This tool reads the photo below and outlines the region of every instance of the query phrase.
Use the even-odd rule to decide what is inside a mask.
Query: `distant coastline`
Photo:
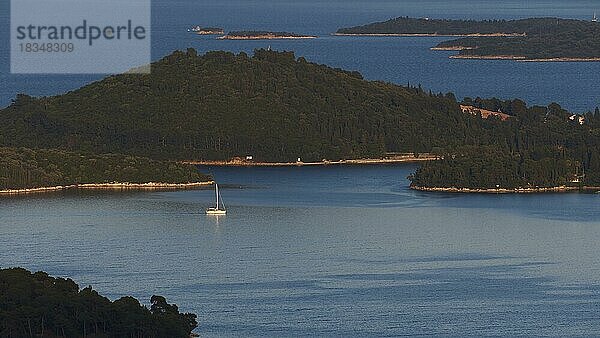
[[[514,194],[516,193],[521,194],[544,193],[557,193],[585,191],[600,191],[600,187],[587,186],[581,187],[565,186],[534,188],[517,188],[513,189],[499,188],[482,188],[478,189],[470,188],[444,187],[424,187],[411,185],[410,188],[414,190],[429,192],[463,193],[492,194]]]
[[[600,62],[600,57],[594,58],[540,58],[530,59],[524,56],[512,55],[452,55],[448,58],[455,59],[478,60],[511,60],[521,62]],[[431,48],[431,50],[443,50],[452,51],[469,50],[474,48],[463,48],[456,46],[458,47],[443,47],[445,48],[437,47]]]
[[[181,190],[190,189],[207,186],[214,184],[214,181],[208,181],[204,182],[176,183],[158,183],[154,182],[144,183],[100,183],[76,184],[60,186],[42,187],[23,189],[16,189],[0,190],[0,196],[5,195],[19,195],[43,193],[77,189],[86,190],[112,190],[116,191],[129,190]]]
[[[514,20],[460,20],[399,17],[381,22],[376,22],[360,26],[338,29],[334,35],[347,36],[393,36],[448,37],[453,39],[439,43],[430,50],[443,51],[459,51],[458,55],[449,57],[453,59],[496,60],[509,60],[537,62],[584,62],[600,61],[600,48],[598,43],[600,34],[600,26],[595,20],[589,21],[556,17],[530,18]]]
[[[239,32],[231,32],[226,35],[216,38],[222,40],[264,40],[287,39],[314,39],[318,36],[308,35],[304,35],[286,32],[278,32],[256,31],[243,31]]]
[[[523,56],[513,55],[452,55],[448,57],[452,59],[483,60],[526,60],[527,58]]]
[[[448,34],[426,33],[340,33],[336,32],[331,35],[338,36],[369,36],[392,37],[523,37],[527,35],[524,33],[480,33],[458,34]]]
[[[448,47],[431,47],[430,50],[435,51],[454,51],[471,50],[475,49],[475,47],[459,46],[450,46]]]

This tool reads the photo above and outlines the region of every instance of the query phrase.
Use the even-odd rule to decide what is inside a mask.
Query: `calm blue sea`
[[[389,81],[401,84],[418,83],[434,91],[455,92],[459,97],[472,96],[511,98],[520,97],[535,105],[557,102],[576,112],[588,111],[600,105],[600,63],[522,63],[500,61],[448,60],[449,52],[433,52],[428,49],[441,40],[434,38],[347,38],[330,36],[337,28],[367,23],[405,15],[417,17],[490,19],[499,17],[508,19],[537,16],[555,16],[568,18],[591,19],[594,10],[600,11],[600,3],[596,0],[545,0],[541,1],[467,0],[448,1],[436,0],[375,0],[371,1],[343,0],[222,0],[215,1],[198,0],[153,0],[153,58],[158,59],[177,49],[193,47],[203,52],[213,50],[245,51],[250,53],[253,49],[270,47],[280,50],[292,50],[312,61],[362,72],[368,79]],[[16,94],[23,92],[35,95],[51,95],[71,90],[103,76],[37,76],[9,75],[8,1],[1,1],[0,9],[0,106],[6,106]],[[218,41],[213,38],[204,38],[185,32],[189,27],[197,24],[223,27],[227,30],[281,30],[320,35],[320,39],[308,41]]]
[[[153,294],[161,294],[184,310],[197,313],[201,324],[197,331],[204,337],[246,337],[263,336],[286,337],[352,337],[420,335],[465,336],[600,336],[600,262],[597,249],[600,242],[600,194],[489,195],[428,194],[409,190],[405,177],[415,169],[414,165],[292,168],[201,168],[216,175],[229,214],[219,218],[205,216],[202,211],[214,202],[213,190],[145,193],[75,193],[13,198],[0,200],[0,266],[21,266],[75,279],[83,286],[90,285],[113,299],[130,293],[147,303]]]

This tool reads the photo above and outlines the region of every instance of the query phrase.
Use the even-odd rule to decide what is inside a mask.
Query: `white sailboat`
[[[218,184],[215,183],[216,204],[216,206],[215,207],[211,207],[206,210],[206,214],[209,215],[225,215],[226,213],[226,209],[219,192]]]

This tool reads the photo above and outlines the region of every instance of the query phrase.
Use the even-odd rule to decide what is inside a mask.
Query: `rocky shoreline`
[[[521,62],[600,62],[600,58],[545,58],[530,59],[524,56],[510,55],[452,55],[448,58],[455,59],[485,60],[511,60]],[[471,50],[476,48],[467,47],[463,48],[456,46],[458,47],[434,47],[430,50],[443,51],[452,51]]]
[[[448,58],[455,59],[462,59],[483,60],[512,60],[525,61],[527,58],[523,56],[511,55],[485,55],[481,56],[473,55],[452,55]]]
[[[431,47],[430,50],[435,51],[457,51],[468,50],[472,50],[476,49],[475,47],[457,46],[451,46],[447,47]]]
[[[523,37],[527,35],[524,33],[486,33],[458,34],[448,34],[426,33],[338,33],[336,32],[331,35],[338,36],[361,36],[400,37]]]
[[[586,186],[582,187],[564,186],[537,188],[518,188],[512,189],[500,188],[478,189],[464,188],[448,187],[424,187],[411,185],[410,188],[414,190],[429,192],[461,193],[495,194],[512,194],[516,193],[520,194],[543,193],[557,193],[585,191],[595,192],[596,191],[600,191],[600,187],[592,187]]]
[[[0,190],[0,195],[15,195],[32,194],[52,192],[76,189],[87,190],[112,190],[116,191],[125,190],[171,190],[190,189],[207,186],[214,184],[214,181],[207,181],[205,182],[175,183],[158,183],[154,182],[144,183],[108,183],[86,184],[77,184],[60,186],[44,187],[21,189],[14,189]]]

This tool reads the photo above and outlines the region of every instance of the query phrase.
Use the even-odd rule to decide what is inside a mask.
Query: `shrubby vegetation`
[[[506,34],[519,33],[527,36],[509,37],[467,37],[440,43],[435,47],[466,47],[473,48],[460,51],[460,55],[469,56],[496,56],[501,55],[520,56],[529,59],[566,58],[600,58],[600,23],[579,20],[552,18],[535,18],[516,20],[495,20],[485,21],[463,20],[431,20],[407,18],[403,17],[382,22],[351,28],[340,29],[337,33],[353,33],[357,34],[372,33],[416,33],[450,35],[462,35],[479,33],[484,34],[502,33]]]
[[[207,181],[209,177],[199,173],[195,166],[175,163],[151,160],[147,158],[112,154],[101,155],[85,154],[60,150],[34,150],[23,148],[6,148],[0,147],[0,190],[9,189],[18,189],[89,183],[109,183],[113,182],[130,183],[146,183],[150,182],[173,183],[183,183]]]
[[[0,269],[0,336],[5,337],[137,337],[175,337],[188,338],[192,330],[197,327],[196,314],[180,313],[176,305],[168,304],[163,296],[152,296],[150,310],[133,297],[125,297],[112,301],[100,295],[89,286],[80,290],[78,285],[70,279],[54,278],[43,272],[32,273],[22,268]]]

